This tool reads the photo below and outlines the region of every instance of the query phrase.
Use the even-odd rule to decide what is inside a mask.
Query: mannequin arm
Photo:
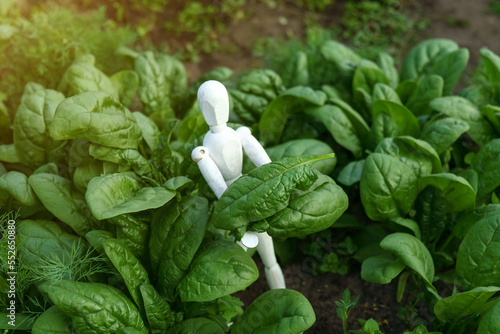
[[[271,162],[270,158],[262,146],[257,140],[251,133],[250,129],[246,127],[239,127],[236,131],[240,136],[242,143],[243,149],[253,163],[258,167]]]
[[[219,199],[227,188],[225,181],[220,171],[215,163],[210,156],[208,149],[202,146],[198,146],[193,150],[191,155],[192,159],[196,162],[204,178],[217,197]]]

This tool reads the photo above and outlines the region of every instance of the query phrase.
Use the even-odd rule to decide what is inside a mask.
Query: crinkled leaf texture
[[[473,159],[471,166],[477,172],[479,177],[478,182],[478,195],[481,196],[487,194],[500,186],[500,139],[494,139],[483,146]]]
[[[102,92],[87,92],[66,99],[60,103],[55,112],[54,118],[49,127],[50,136],[54,139],[59,140],[82,138],[94,143],[117,148],[129,148],[136,149],[142,138],[141,131],[132,113],[118,102],[109,94]]]
[[[106,219],[123,214],[143,211],[160,207],[175,197],[175,192],[161,187],[141,187],[137,180],[123,173],[116,173],[94,178],[89,182],[85,197],[92,213],[99,220]]]
[[[216,204],[212,218],[214,225],[218,228],[229,230],[245,228],[248,223],[264,219],[286,208],[290,199],[291,194],[294,189],[306,190],[310,188],[319,177],[309,164],[332,157],[333,154],[319,157],[289,157],[277,162],[266,164],[239,178],[227,189]]]
[[[456,268],[457,273],[465,288],[472,288],[482,286],[500,286],[500,263],[498,259],[498,254],[500,254],[500,216],[499,214],[482,219],[471,227],[460,245],[457,255]]]
[[[154,240],[161,242],[157,275],[158,279],[157,283],[158,291],[170,301],[175,300],[175,288],[187,273],[192,260],[201,244],[205,233],[209,214],[208,209],[208,202],[205,198],[199,197],[191,197],[179,204],[177,203],[167,206],[170,212],[165,213],[165,210],[160,210],[164,215],[165,219],[155,219],[151,226],[153,233],[159,232],[157,237]],[[151,237],[149,245],[158,246]],[[151,254],[152,260],[155,254]]]
[[[498,320],[500,317],[500,303],[496,303],[482,318],[477,331],[477,334],[495,334],[500,332],[500,321]]]
[[[73,188],[71,181],[55,174],[43,173],[30,175],[28,182],[46,209],[59,219],[73,228],[81,236],[99,226],[99,224],[92,216],[82,193]]]
[[[54,117],[55,111],[60,102],[64,100],[64,95],[55,91],[42,89],[29,94],[24,94],[20,105],[14,119],[14,130],[13,132],[15,149],[20,162],[26,165],[38,167],[48,162],[54,162],[59,161],[64,158],[65,151],[62,148],[66,145],[66,141],[60,141],[50,138],[48,128]]]
[[[348,206],[348,198],[344,191],[329,177],[324,175],[320,175],[315,184],[307,191],[296,190],[292,195],[288,206],[271,217],[267,219],[269,225],[268,234],[274,237],[295,237],[302,236],[318,232],[329,227],[344,213]]]
[[[316,319],[314,311],[308,300],[300,293],[294,290],[282,289],[275,289],[266,292],[257,297],[231,329],[231,334],[258,334],[287,333],[289,334],[300,333],[310,328],[314,323]]]
[[[143,305],[139,288],[143,283],[145,284],[149,283],[149,279],[148,274],[144,267],[134,255],[121,241],[114,238],[109,238],[103,242],[103,249],[111,261],[122,277],[127,287],[130,294],[135,302],[139,307],[139,310],[143,311]]]
[[[207,302],[236,292],[247,287],[255,281],[259,275],[258,268],[250,256],[238,245],[232,242],[223,240],[218,240],[210,243],[201,249],[192,262],[188,273],[177,287],[180,297],[183,302]]]
[[[456,294],[438,301],[434,307],[434,312],[440,321],[451,321],[458,320],[462,317],[470,315],[479,312],[480,309],[487,301],[491,297],[500,290],[500,287],[479,287],[472,290]]]
[[[119,290],[106,284],[96,283],[84,283],[64,280],[57,283],[51,284],[44,284],[39,288],[47,293],[52,302],[65,314],[71,317],[73,321],[73,326],[78,333],[83,334],[90,334],[94,333],[107,334],[115,333],[119,328],[126,327],[130,327],[139,330],[143,333],[147,333],[145,326],[135,305]]]
[[[166,300],[163,299],[151,284],[145,284],[140,285],[140,290],[142,298],[144,305],[146,316],[151,329],[152,334],[162,334],[169,327],[175,323],[174,314]]]
[[[406,215],[410,210],[418,194],[417,179],[411,168],[407,166],[396,158],[385,154],[373,153],[365,161],[361,177],[360,189],[361,195],[361,200],[367,214],[372,220],[383,221],[388,219]]]

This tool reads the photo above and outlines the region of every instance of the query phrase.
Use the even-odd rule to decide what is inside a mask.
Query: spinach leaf
[[[285,208],[288,204],[292,191],[296,188],[303,190],[309,189],[319,177],[309,164],[333,157],[333,154],[319,157],[289,157],[277,162],[271,162],[253,170],[249,173],[241,177],[229,186],[216,204],[211,221],[218,228],[229,230],[239,229],[238,233],[243,233],[246,225],[250,222],[258,221],[268,217]]]
[[[83,236],[89,231],[93,229],[98,228],[100,224],[93,218],[88,207],[83,194],[77,191],[72,187],[72,183],[67,179],[57,175],[45,173],[38,173],[30,176],[28,182],[46,209],[63,222],[72,227],[74,231]]]
[[[105,92],[117,98],[118,94],[110,79],[101,71],[95,67],[95,56],[88,54],[80,57],[76,58],[72,65],[65,72],[58,86],[58,90],[62,92],[67,96],[72,96],[87,92],[94,92],[98,91]]]
[[[60,140],[82,138],[94,143],[117,148],[129,148],[136,149],[141,139],[141,131],[132,113],[125,108],[111,96],[103,92],[89,92],[73,96],[62,101],[56,109],[53,121],[48,127],[50,135],[53,139]]]
[[[500,57],[499,57],[491,51],[487,49],[483,48],[480,52],[491,86],[494,92],[494,96],[498,102],[498,100],[500,97],[500,90],[499,86],[500,82]]]
[[[140,291],[144,305],[146,316],[151,329],[152,334],[162,334],[167,329],[173,325],[175,321],[174,313],[173,313],[169,304],[162,298],[151,284],[145,283],[140,286]]]
[[[107,238],[102,244],[103,249],[123,279],[127,287],[129,292],[139,309],[141,313],[144,313],[144,306],[141,298],[140,287],[143,284],[149,284],[149,279],[148,274],[144,267],[128,248],[123,243],[116,239],[112,238]]]
[[[231,329],[231,333],[241,334],[282,333],[300,333],[310,328],[314,323],[316,319],[313,308],[307,299],[300,293],[294,290],[282,289],[276,289],[268,291],[257,297]]]
[[[259,122],[260,139],[267,143],[273,142],[277,144],[281,136],[287,120],[293,113],[300,111],[313,106],[322,106],[326,100],[326,95],[321,91],[315,91],[308,87],[298,86],[289,89],[284,92],[278,97],[271,101],[264,112]]]
[[[459,49],[442,56],[438,58],[428,70],[427,73],[431,75],[438,75],[442,77],[444,81],[443,90],[442,95],[450,95],[453,89],[458,82],[467,65],[469,57],[469,53],[468,49],[464,48]]]
[[[237,90],[229,90],[232,106],[233,112],[246,124],[252,124],[256,123],[264,112],[269,102],[265,97],[259,96],[247,93]]]
[[[416,116],[427,115],[431,113],[432,109],[429,104],[433,99],[441,97],[443,94],[443,90],[444,82],[442,77],[438,75],[424,75],[418,80],[416,88],[412,92],[405,104],[407,108],[413,112]]]
[[[446,39],[429,39],[420,43],[412,49],[410,51],[404,61],[401,71],[401,81],[417,79],[431,68],[438,59],[443,56],[458,49],[458,45],[454,41]]]
[[[466,289],[470,289],[481,286],[500,286],[500,265],[498,261],[498,255],[500,251],[500,215],[495,215],[482,219],[469,229],[458,250],[456,264],[456,271],[463,284]]]
[[[130,327],[148,333],[138,311],[131,301],[120,291],[106,284],[96,283],[83,283],[63,280],[57,283],[51,284],[45,284],[39,287],[41,290],[47,293],[52,302],[65,314],[72,318],[74,327],[77,332],[96,332],[106,334],[110,334],[123,327]]]
[[[444,153],[461,135],[469,130],[469,125],[463,120],[448,117],[446,118],[437,120],[431,123],[427,123],[421,134],[421,138],[433,146],[437,153],[440,154]]]
[[[266,148],[266,151],[272,161],[277,161],[287,157],[296,157],[308,155],[320,156],[323,155],[332,154],[333,152],[332,148],[327,144],[325,142],[313,139],[300,139],[296,140],[292,140],[276,146]],[[333,158],[316,162],[310,165],[315,169],[321,173],[328,174],[334,169],[337,161],[336,157]]]
[[[159,292],[170,301],[175,300],[175,288],[187,273],[192,260],[201,244],[206,230],[208,218],[208,202],[205,198],[199,197],[191,197],[177,205],[174,211],[179,211],[178,215],[167,215],[168,218],[174,216],[176,219],[160,220],[154,220],[155,224],[161,224],[161,227],[151,225],[152,231],[168,231],[168,233],[159,237],[164,240],[162,244],[161,251],[159,255],[158,273],[157,274],[158,278],[157,287]],[[154,259],[155,255],[151,253],[151,258]],[[157,236],[154,240],[158,240]]]
[[[224,332],[220,326],[215,322],[206,318],[200,318],[191,318],[183,321],[179,323],[167,330],[166,334],[183,334],[202,333],[219,334],[223,334]]]
[[[331,40],[324,43],[321,47],[320,51],[322,55],[326,60],[326,61],[331,63],[335,66],[337,74],[342,80],[349,81],[353,76],[356,68],[362,59],[359,55],[358,55],[351,49],[341,43]]]
[[[100,220],[106,219],[123,214],[143,211],[160,207],[175,197],[175,192],[166,189],[162,187],[141,187],[137,180],[123,173],[116,173],[94,178],[89,182],[85,197],[93,216]]]
[[[106,240],[114,237],[114,234],[111,232],[103,230],[93,230],[86,233],[85,237],[90,244],[101,254],[105,254],[104,247],[103,249],[103,244]]]
[[[62,312],[55,306],[53,306],[43,312],[36,320],[33,325],[32,330],[32,334],[71,334],[73,331],[71,323],[71,318],[66,315]]]
[[[71,250],[73,244],[79,240],[79,237],[66,231],[58,223],[47,220],[34,220],[26,219],[19,224],[18,231],[18,235],[20,240],[19,255],[21,260],[29,264],[36,264],[40,257],[46,257],[55,256],[63,260]]]
[[[420,127],[418,121],[412,113],[407,108],[400,104],[390,101],[384,100],[380,100],[373,103],[372,112],[374,120],[380,113],[384,113],[390,116],[396,124],[399,129],[399,134],[403,134],[409,136],[418,137],[420,131]]]
[[[337,143],[352,152],[356,157],[360,157],[362,154],[362,149],[361,142],[355,128],[350,121],[348,117],[344,114],[342,110],[334,106],[329,105],[325,105],[321,107],[307,109],[306,113],[322,122],[331,134]]]
[[[398,95],[394,89],[387,85],[383,83],[376,83],[373,89],[372,102],[375,102],[379,100],[388,100],[399,104],[403,104],[402,103]]]
[[[453,227],[453,234],[458,238],[463,239],[471,227],[484,218],[500,214],[500,204],[490,204],[482,207],[479,207],[475,210],[471,212],[466,215],[456,223]]]
[[[138,258],[142,259],[146,251],[147,239],[149,232],[149,226],[148,224],[129,215],[125,214],[108,219],[108,221],[116,225],[116,238],[124,243],[127,248]]]
[[[418,184],[420,191],[430,185],[440,190],[448,203],[448,208],[450,212],[456,212],[475,209],[476,195],[473,189],[467,181],[463,178],[450,173],[443,173],[437,174],[423,176],[418,179]]]
[[[37,197],[31,186],[28,181],[28,177],[24,174],[20,172],[14,171],[10,171],[0,176],[0,202],[1,206],[8,206],[9,201],[15,200],[14,204],[19,203],[25,206],[36,206],[39,202]]]
[[[415,203],[415,208],[416,212],[415,219],[418,223],[418,226],[421,232],[421,238],[418,238],[428,245],[430,244],[440,237],[446,226],[447,222],[448,202],[442,194],[440,190],[431,186],[420,191]]]
[[[386,138],[379,144],[375,150],[375,153],[381,153],[393,156],[397,158],[411,168],[417,177],[430,174],[433,172],[441,172],[442,170],[441,162],[436,152],[427,142],[408,136],[402,136],[394,138]]]
[[[282,94],[285,90],[280,76],[275,72],[271,70],[265,69],[257,69],[251,71],[245,75],[238,81],[237,88],[241,91],[245,93],[254,95],[262,97],[269,101],[273,100]]]
[[[479,287],[466,292],[458,293],[449,297],[442,299],[435,304],[434,308],[434,312],[440,321],[454,321],[456,322],[461,318],[478,312],[480,309],[487,301],[491,297],[500,290],[500,288],[491,286],[492,287]]]
[[[403,271],[406,265],[403,261],[387,251],[387,254],[377,256],[373,256],[368,258],[363,261],[361,269],[361,278],[369,282],[380,284],[388,284]]]
[[[222,240],[217,240],[205,245],[198,253],[192,262],[188,273],[177,286],[178,293],[183,302],[202,302],[211,301],[226,295],[234,293],[247,287],[257,279],[259,275],[258,269],[251,257],[239,246],[233,242]]]
[[[372,153],[365,161],[361,177],[360,189],[361,195],[361,200],[367,214],[372,220],[380,221],[405,215],[409,212],[418,193],[417,178],[411,169],[397,159],[388,155],[377,153]]]
[[[361,115],[348,104],[339,98],[329,98],[330,102],[333,103],[337,107],[342,110],[345,115],[349,120],[355,129],[358,136],[361,142],[363,147],[368,147],[368,143],[369,141],[368,137],[370,130],[368,125]]]
[[[151,150],[153,151],[158,147],[159,141],[160,131],[155,123],[150,118],[139,112],[133,112],[133,116],[134,116],[138,125],[141,130],[143,139]]]
[[[351,186],[356,183],[360,181],[365,160],[358,160],[349,163],[342,169],[338,176],[337,181],[347,186]]]
[[[377,63],[382,71],[388,79],[391,88],[397,88],[399,81],[399,74],[394,64],[394,59],[391,55],[386,52],[380,52],[377,57]]]
[[[114,74],[110,79],[114,87],[117,92],[120,102],[125,106],[129,106],[132,102],[137,92],[139,85],[139,78],[136,72],[129,70],[124,70]]]
[[[480,322],[477,330],[477,334],[492,334],[500,332],[500,324],[498,320],[500,316],[500,304],[497,303],[485,313]]]
[[[470,166],[478,173],[479,178],[478,181],[478,197],[489,193],[497,188],[500,184],[500,139],[494,139],[487,143],[486,143],[474,157]]]
[[[18,158],[21,163],[30,166],[38,167],[48,162],[58,162],[64,159],[64,148],[66,141],[53,140],[49,135],[47,127],[52,123],[56,109],[60,102],[64,100],[64,95],[56,91],[43,89],[38,90],[31,94],[24,94],[22,102],[18,109],[14,119],[14,129],[13,133],[15,150]]]
[[[121,149],[99,145],[91,144],[89,150],[89,154],[96,159],[132,168],[138,175],[155,179],[155,172],[153,166],[137,150],[129,149]]]
[[[288,62],[286,62],[284,70],[281,75],[283,82],[286,87],[303,86],[308,85],[309,81],[308,61],[307,56],[303,51],[297,51]]]
[[[394,233],[385,237],[380,243],[381,248],[394,254],[409,267],[417,272],[424,280],[429,290],[437,295],[436,290],[432,284],[434,277],[434,272],[435,272],[433,260],[428,250],[422,242],[412,235],[405,233]]]
[[[375,149],[378,144],[385,138],[398,136],[401,132],[398,126],[391,116],[385,113],[380,113],[374,118],[370,132],[368,137],[369,141],[368,148]]]
[[[292,195],[288,206],[271,217],[266,220],[269,225],[268,234],[274,237],[296,237],[310,234],[321,231],[331,226],[345,211],[348,205],[348,198],[344,191],[330,178],[324,175],[319,175],[318,179],[312,187],[307,191],[303,192],[298,190]]]
[[[481,145],[485,145],[491,140],[496,137],[494,130],[489,122],[485,119],[481,113],[473,103],[459,96],[450,96],[448,97],[443,97],[435,99],[430,103],[431,108],[447,116],[465,121],[469,126],[469,130],[467,132],[474,141]]]

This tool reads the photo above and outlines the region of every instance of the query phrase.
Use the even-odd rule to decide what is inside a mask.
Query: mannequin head
[[[211,127],[220,125],[224,125],[227,123],[229,115],[229,103],[228,92],[223,84],[214,80],[210,80],[201,85],[198,91],[198,101],[201,111],[206,122]]]

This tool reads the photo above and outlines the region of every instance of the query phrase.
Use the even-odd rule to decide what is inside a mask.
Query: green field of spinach
[[[263,331],[301,333],[315,322],[315,312],[303,294],[292,290],[272,290],[260,295],[243,313],[242,302],[231,294],[246,288],[258,278],[259,272],[251,256],[235,243],[246,230],[265,231],[275,237],[295,237],[314,233],[330,227],[348,207],[347,195],[327,174],[332,171],[336,161],[332,149],[319,141],[303,140],[292,145],[269,148],[273,163],[252,170],[232,184],[218,202],[190,157],[192,149],[200,144],[208,128],[196,102],[196,90],[207,79],[223,79],[231,73],[228,69],[221,69],[208,73],[189,88],[183,64],[171,56],[149,52],[137,53],[127,50],[134,69],[121,71],[109,77],[95,66],[95,58],[91,55],[79,56],[63,75],[56,91],[32,82],[27,84],[17,112],[11,113],[2,107],[2,131],[12,128],[12,138],[2,139],[13,143],[0,145],[0,205],[5,214],[17,215],[16,324],[18,329],[42,333],[225,333],[252,333]],[[7,260],[10,245],[7,232],[2,238],[2,305],[10,306],[11,273],[13,268]],[[252,88],[271,78],[266,72],[255,72],[255,77],[247,77],[248,89],[234,90],[233,94],[251,94]],[[275,74],[268,94],[276,98],[285,88]],[[0,328],[12,329],[7,312],[1,315]],[[4,232],[9,217],[4,215]]]
[[[339,42],[326,41],[314,56],[301,51],[290,54],[285,66],[274,70],[260,69],[238,74],[220,67],[189,85],[183,64],[171,56],[149,52],[139,53],[123,49],[132,67],[108,76],[97,68],[94,55],[80,55],[61,77],[57,91],[29,82],[15,112],[0,104],[0,201],[3,233],[0,242],[2,273],[0,281],[2,305],[8,306],[9,280],[7,219],[17,220],[17,262],[16,305],[18,329],[41,333],[299,333],[313,326],[316,313],[301,293],[288,289],[266,291],[243,311],[243,303],[231,294],[248,287],[260,276],[253,258],[234,242],[246,231],[266,231],[277,240],[302,237],[338,226],[360,236],[354,256],[361,264],[361,278],[383,285],[398,279],[398,300],[402,299],[408,284],[416,284],[431,314],[427,329],[436,333],[500,333],[500,191],[500,106],[500,58],[488,50],[480,50],[489,81],[467,87],[457,95],[452,95],[467,65],[469,52],[448,39],[426,40],[411,50],[398,71],[391,56],[381,52],[375,60],[364,59]],[[189,155],[201,143],[208,128],[196,104],[196,90],[205,80],[219,80],[229,89],[231,108],[230,127],[248,126],[264,145],[273,163],[257,168],[245,160],[244,174],[217,200]],[[7,313],[1,315],[0,328],[9,329]],[[412,333],[428,333],[422,324]]]

